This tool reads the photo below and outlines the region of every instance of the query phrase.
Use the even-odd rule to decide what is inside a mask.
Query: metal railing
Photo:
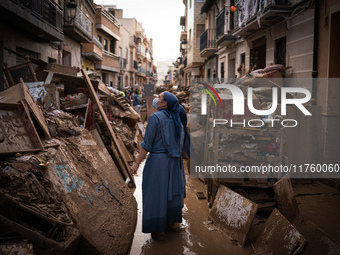
[[[76,10],[76,14],[75,18],[69,23],[76,26],[85,34],[90,38],[92,38],[92,34],[93,24],[90,19],[86,16],[85,12],[83,12],[78,6]]]
[[[93,42],[101,49],[103,49],[103,47],[102,43],[98,40],[96,36],[93,35]]]
[[[31,14],[38,18],[39,19],[44,21],[60,32],[62,32],[63,28],[63,11],[62,6],[61,6],[52,0],[9,0],[17,4],[31,12]]]
[[[145,47],[141,44],[139,44],[137,49],[137,53],[140,53],[144,55],[145,57],[146,55],[146,51]]]
[[[224,30],[226,18],[225,12],[226,14],[226,9],[224,6],[217,15],[216,18],[216,35],[217,39],[220,35],[224,34]]]
[[[216,30],[211,28],[204,31],[200,38],[200,52],[208,48],[216,48]]]
[[[254,2],[256,1],[239,0],[235,0],[236,11],[234,13],[234,27],[232,28],[236,28],[244,26],[250,18],[257,16],[259,12],[261,12],[266,8],[271,5],[286,5],[286,6],[291,4],[291,0],[261,0]]]
[[[145,75],[146,71],[145,68],[139,67],[137,70],[138,73],[144,73]]]

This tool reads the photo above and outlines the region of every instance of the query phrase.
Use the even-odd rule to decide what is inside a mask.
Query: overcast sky
[[[177,59],[180,55],[179,49],[180,45],[180,41],[179,40],[181,31],[180,20],[180,16],[184,16],[185,7],[182,0],[173,0],[169,1],[161,0],[94,0],[95,4],[110,5],[116,5],[118,9],[123,9],[123,18],[136,18],[138,22],[142,23],[146,35],[148,39],[153,38],[153,53],[154,61],[157,65],[157,62],[169,59]]]

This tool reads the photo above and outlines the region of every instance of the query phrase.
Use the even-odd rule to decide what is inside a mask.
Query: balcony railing
[[[146,74],[146,72],[145,68],[139,67],[137,70],[138,73]]]
[[[101,49],[103,49],[103,45],[102,44],[96,37],[96,36],[93,35],[93,42]]]
[[[74,19],[69,23],[67,24],[74,25],[86,35],[90,38],[92,38],[92,32],[93,24],[90,19],[86,16],[85,12],[83,12],[78,6],[76,10],[76,15]]]
[[[248,20],[257,16],[259,14],[258,13],[271,6],[278,6],[283,5],[281,6],[286,6],[290,5],[291,1],[292,0],[262,0],[256,1],[240,0],[236,0],[235,5],[237,10],[234,14],[234,28],[240,28],[246,25]]]
[[[127,59],[123,58],[120,58],[120,69],[126,69],[127,63]]]
[[[52,0],[10,0],[13,2],[21,6],[31,12],[37,18],[46,22],[54,28],[60,32],[62,32],[63,28],[63,11],[62,7]]]
[[[216,47],[216,30],[214,29],[208,29],[204,31],[200,38],[200,52],[201,52],[206,49],[215,49]]]
[[[139,44],[137,50],[137,54],[140,54],[144,57],[146,57],[146,51],[145,47],[141,44]]]
[[[225,29],[226,17],[225,13],[226,13],[225,7],[223,7],[220,11],[216,17],[216,35],[217,39],[220,35],[224,34]]]

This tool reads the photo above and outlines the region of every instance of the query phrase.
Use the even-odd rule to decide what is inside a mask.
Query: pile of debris
[[[111,92],[98,80],[89,79],[86,72],[82,70],[83,77],[77,76],[77,69],[54,64],[37,68],[37,77],[28,64],[7,68],[6,73],[8,88],[0,93],[0,215],[1,239],[7,243],[0,242],[0,246],[15,250],[25,250],[27,254],[43,254],[48,249],[54,250],[54,254],[65,254],[84,253],[84,249],[90,249],[92,254],[126,254],[132,240],[136,222],[136,203],[130,188],[136,187],[129,170],[131,164],[138,155],[142,134],[138,126],[139,116],[125,99]]]
[[[211,208],[210,217],[234,242],[245,247],[251,229],[258,232],[249,239],[256,254],[286,254],[297,254],[301,252],[308,242],[308,248],[323,245],[326,251],[340,251],[339,245],[311,223],[307,223],[300,214],[290,179],[295,175],[285,175],[284,171],[273,175],[268,171],[255,171],[264,167],[282,167],[295,162],[294,154],[294,144],[300,144],[299,139],[308,140],[317,148],[319,142],[316,136],[302,137],[293,134],[306,134],[306,128],[312,127],[318,131],[320,124],[306,125],[309,120],[300,115],[291,107],[287,107],[287,115],[282,117],[280,106],[271,114],[258,116],[246,110],[242,116],[233,114],[233,96],[229,89],[216,89],[223,102],[214,101],[207,97],[207,115],[201,115],[201,100],[203,91],[214,84],[207,84],[199,83],[191,88],[191,93],[190,126],[192,144],[195,150],[195,156],[191,160],[191,166],[213,166],[228,167],[233,166],[237,169],[256,169],[252,171],[236,171],[227,175],[214,173],[202,174],[196,174],[196,169],[190,169],[191,175],[201,178],[205,184],[208,203]],[[254,109],[267,110],[273,106],[272,87],[281,88],[284,83],[284,71],[288,69],[280,65],[271,65],[262,70],[256,70],[246,75],[233,84],[246,94],[247,88],[252,87],[252,101]],[[293,131],[286,128],[281,123],[286,119],[295,119],[300,124]],[[309,103],[304,105],[313,115],[317,119],[320,115],[319,109]],[[323,237],[317,240],[308,235],[306,224]],[[323,239],[328,241],[327,245],[321,244]],[[288,99],[295,95],[287,94]],[[301,150],[302,157],[307,154]],[[247,106],[247,97],[243,103]],[[215,124],[214,128],[210,127]]]

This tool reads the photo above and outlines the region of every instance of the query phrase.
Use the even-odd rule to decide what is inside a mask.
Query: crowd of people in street
[[[131,103],[135,111],[140,115],[141,110],[143,105],[145,104],[144,91],[142,88],[141,90],[137,88],[135,90],[129,87],[125,89],[123,90],[125,91],[120,91],[122,95],[126,97]]]

